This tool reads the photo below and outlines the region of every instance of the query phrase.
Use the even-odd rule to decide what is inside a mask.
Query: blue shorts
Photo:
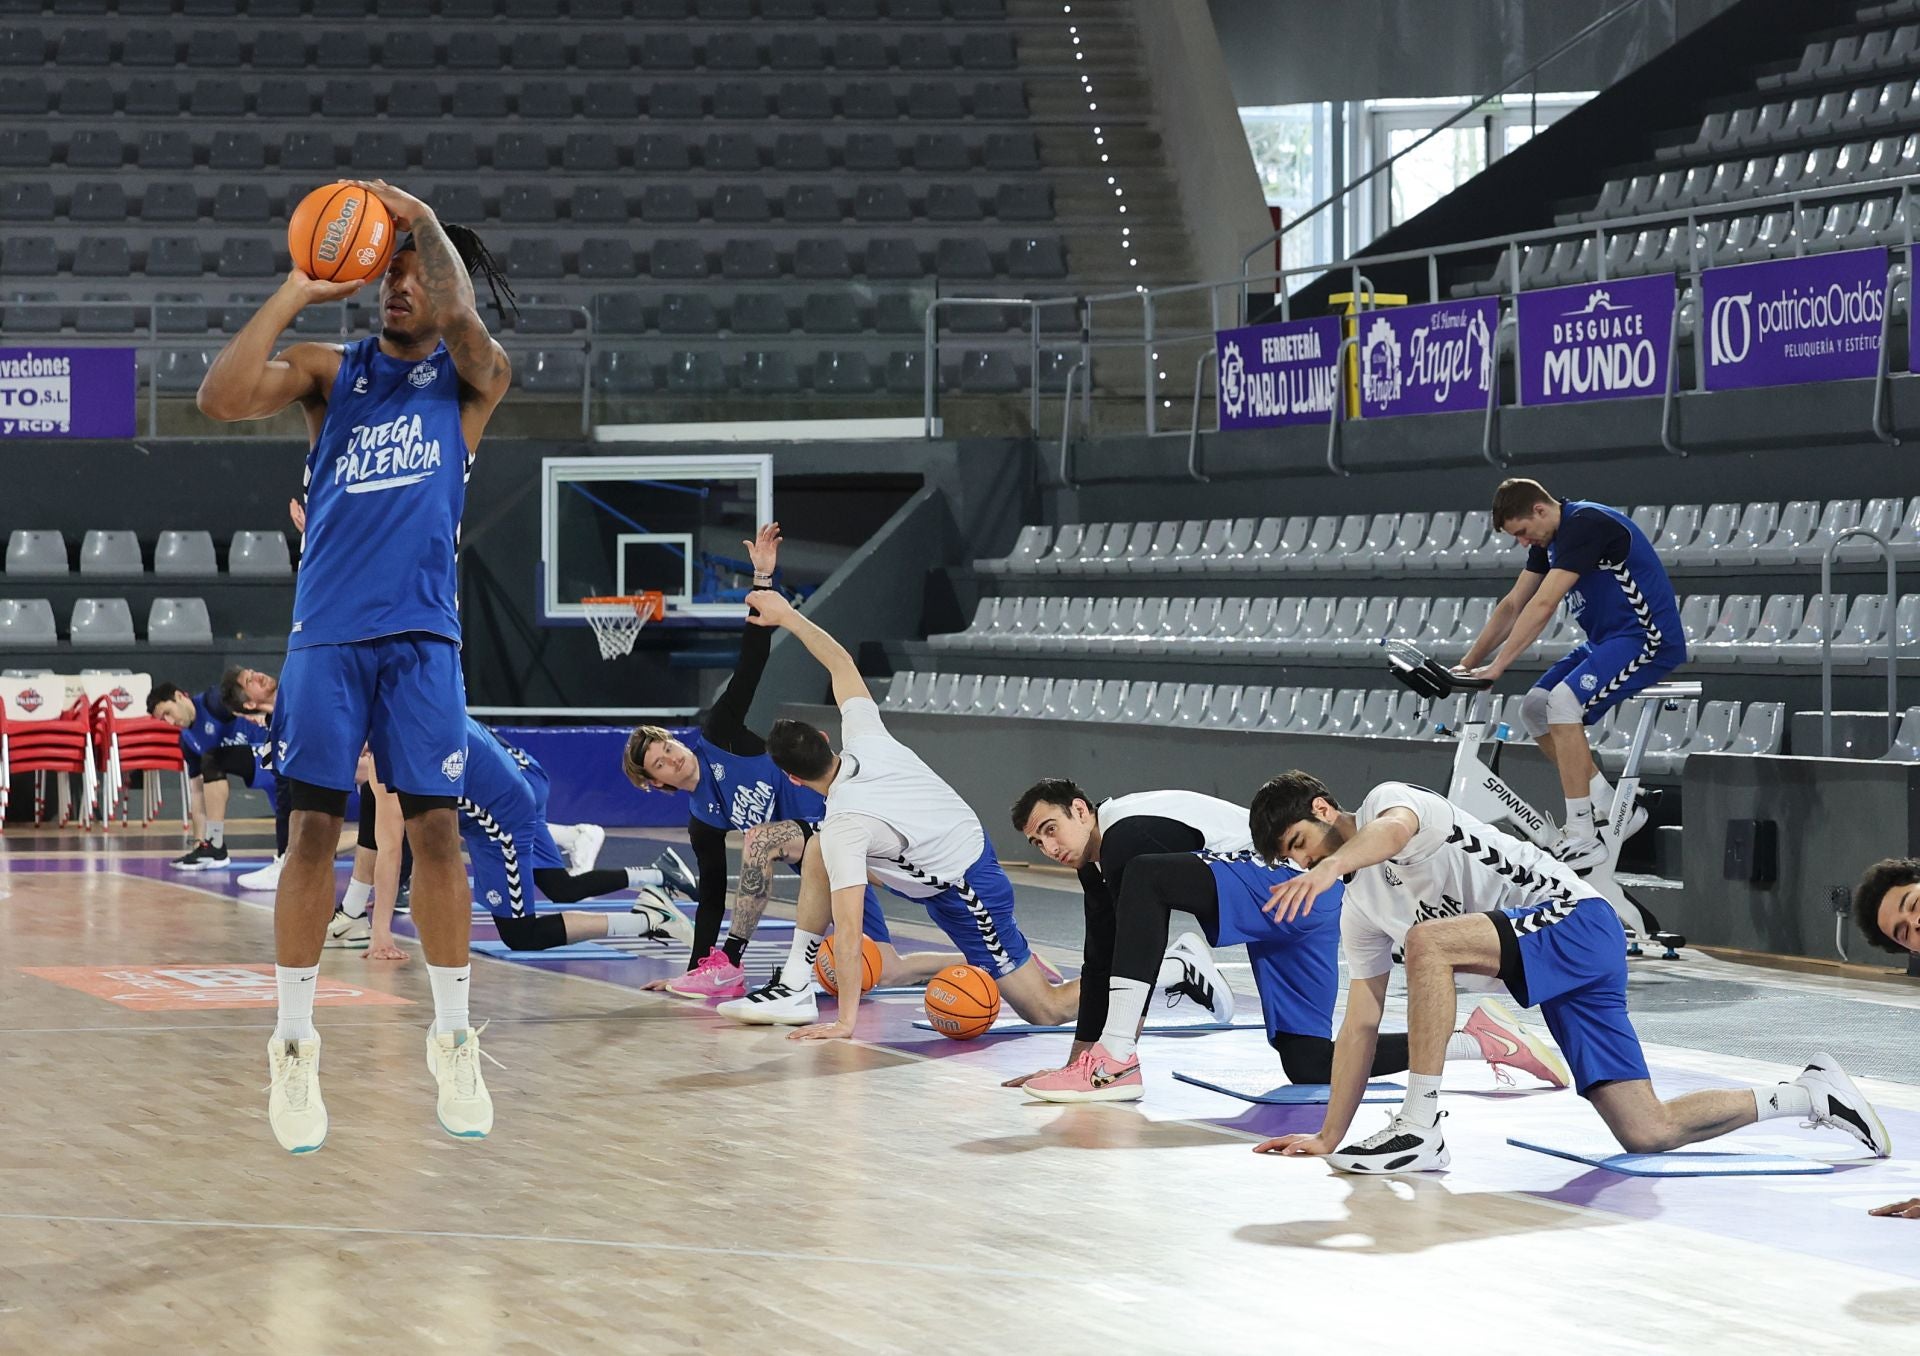
[[[1536,689],[1549,690],[1564,681],[1583,705],[1584,725],[1595,724],[1606,712],[1673,671],[1686,657],[1684,646],[1669,644],[1643,660],[1644,644],[1639,637],[1630,636],[1583,644],[1552,666],[1534,685]]]
[[[1272,887],[1301,874],[1289,865],[1270,867],[1252,855],[1219,856],[1199,853],[1214,877],[1219,926],[1207,936],[1212,946],[1246,945],[1269,1039],[1284,1034],[1332,1037],[1332,1019],[1338,992],[1338,950],[1343,887],[1337,886],[1315,902],[1312,912],[1289,923],[1277,923],[1263,909]]]
[[[321,787],[351,791],[361,747],[370,746],[379,776],[389,788],[417,795],[453,796],[459,793],[466,755],[466,701],[459,646],[445,638],[413,632],[368,641],[310,646],[288,651],[276,707],[276,768],[283,777]]]
[[[1015,920],[1013,888],[988,841],[963,880],[935,895],[917,900],[963,954],[967,963],[982,968],[998,980],[1018,969],[1031,957],[1030,949]]]
[[[1627,1005],[1626,937],[1615,909],[1604,899],[1586,898],[1571,906],[1557,901],[1493,914],[1502,936],[1501,978],[1522,1006],[1538,1006],[1573,1073],[1577,1092],[1584,1096],[1596,1083],[1650,1079],[1639,1039],[1630,1022]]]
[[[552,839],[546,819],[549,782],[537,763],[524,769],[524,794],[518,792],[501,804],[482,806],[464,800],[460,802],[462,838],[473,869],[473,895],[496,917],[523,917],[532,914],[532,872],[539,869],[566,867],[567,861]]]

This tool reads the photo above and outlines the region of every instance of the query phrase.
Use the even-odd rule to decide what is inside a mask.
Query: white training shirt
[[[1574,902],[1594,894],[1566,865],[1538,847],[1489,826],[1434,792],[1395,781],[1375,786],[1354,813],[1361,830],[1391,807],[1407,807],[1417,816],[1420,827],[1397,856],[1355,872],[1346,885],[1341,920],[1342,945],[1351,978],[1364,979],[1387,973],[1413,924],[1431,919],[1556,901]]]
[[[1249,810],[1214,796],[1182,790],[1158,790],[1118,796],[1104,801],[1095,812],[1102,835],[1116,822],[1130,817],[1155,816],[1186,824],[1203,835],[1206,851],[1224,856],[1252,851]]]
[[[961,882],[985,849],[986,838],[978,817],[964,800],[914,753],[886,731],[874,700],[862,696],[842,704],[841,766],[826,794],[825,816],[818,833],[831,887],[836,890],[867,884],[869,872],[882,883],[910,898],[927,898]]]

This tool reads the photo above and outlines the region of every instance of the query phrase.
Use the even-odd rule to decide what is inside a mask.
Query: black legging
[[[1130,862],[1115,907],[1115,933],[1112,974],[1153,987],[1170,938],[1172,912],[1184,911],[1198,920],[1207,934],[1218,935],[1218,890],[1206,861],[1193,853],[1141,855]],[[1331,1081],[1334,1042],[1323,1036],[1279,1032],[1270,1040],[1290,1081],[1297,1084],[1323,1084]],[[1371,1076],[1404,1071],[1408,1066],[1408,1038],[1403,1032],[1379,1035]]]
[[[699,963],[718,943],[726,909],[729,880],[728,862],[726,850],[727,831],[690,817],[687,829],[697,875],[697,901],[689,968]]]
[[[618,892],[629,887],[625,869],[610,868],[572,874],[562,867],[544,867],[533,870],[534,885],[546,899],[554,903],[565,905]]]

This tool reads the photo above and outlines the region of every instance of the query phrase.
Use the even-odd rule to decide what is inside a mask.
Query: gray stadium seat
[[[434,172],[462,172],[478,169],[479,157],[472,137],[465,132],[445,132],[437,131],[428,133],[422,148],[421,165],[423,169]]]
[[[913,145],[913,164],[916,169],[925,172],[964,172],[971,167],[971,156],[962,137],[953,133],[921,133],[915,137]]]
[[[0,167],[43,169],[52,161],[51,141],[45,128],[7,128],[0,131]],[[69,154],[68,164],[74,163]]]
[[[211,576],[219,573],[211,534],[203,530],[172,530],[161,532],[156,544],[154,560],[154,573],[158,575],[185,576]]]
[[[500,70],[504,64],[498,40],[489,32],[473,30],[455,30],[448,38],[445,60],[447,65],[454,69],[485,70]]]
[[[649,184],[643,189],[641,201],[641,216],[650,221],[675,222],[699,221],[700,213],[698,203],[691,188],[683,184]]]
[[[483,196],[477,184],[463,183],[437,185],[432,188],[430,200],[442,219],[468,223],[484,220],[488,214]]]
[[[0,273],[10,276],[52,276],[60,271],[58,250],[51,238],[43,237],[12,237],[0,242]]]
[[[609,173],[619,169],[619,154],[611,136],[597,132],[569,133],[562,151],[562,165],[568,171],[574,173]]]
[[[355,174],[371,171],[397,173],[409,168],[410,158],[405,139],[398,131],[363,130],[356,133],[349,151],[348,165]]]
[[[809,294],[805,299],[802,312],[802,329],[809,333],[826,334],[853,334],[863,332],[865,328],[859,304],[853,296],[843,292]]]
[[[58,112],[71,117],[102,118],[111,117],[115,111],[115,95],[113,85],[106,79],[90,77],[70,77],[57,89]]]
[[[920,350],[908,350],[891,353],[888,357],[884,376],[885,387],[890,393],[906,395],[920,395],[924,388],[924,357]]]
[[[978,82],[973,88],[972,103],[974,116],[983,119],[1024,119],[1029,113],[1024,87],[1020,82],[1008,80],[991,80]]]
[[[171,66],[175,64],[178,54],[178,45],[173,35],[165,29],[136,28],[124,32],[121,42],[120,60],[122,65],[148,67]]]
[[[818,133],[810,132],[782,132],[776,139],[772,163],[774,168],[787,172],[821,172],[830,168],[831,158],[824,137]]]
[[[743,391],[762,394],[786,394],[800,391],[800,380],[790,355],[783,350],[769,351],[750,351],[743,356],[740,372],[740,386]]]
[[[769,42],[770,67],[782,71],[823,71],[828,65],[828,53],[817,38],[807,33],[783,32],[770,35]],[[763,1],[763,18],[775,17],[764,13],[767,4]]]
[[[760,151],[752,135],[745,132],[717,132],[710,135],[706,142],[703,156],[705,168],[712,171],[757,172],[760,167]]]
[[[0,221],[50,222],[55,216],[55,201],[51,184],[43,180],[27,180],[23,178],[0,185]],[[78,219],[101,220],[75,216],[91,192],[107,188],[117,189],[118,185],[79,185],[74,192],[74,208],[70,209],[69,216]]]
[[[845,165],[850,170],[864,172],[890,172],[898,169],[900,164],[900,150],[891,137],[883,133],[855,132],[847,136],[844,149]]]
[[[153,129],[142,133],[137,152],[137,162],[144,169],[191,169],[195,162],[192,137],[183,130]]]
[[[593,378],[596,389],[615,396],[646,394],[655,388],[651,365],[645,361],[644,356],[635,352],[601,347],[596,354]]]
[[[757,41],[750,32],[724,31],[709,36],[704,47],[704,67],[712,71],[750,71],[760,69],[763,63],[763,53]],[[679,69],[691,69],[696,65],[690,43],[686,46],[685,63]]]
[[[439,119],[443,111],[443,96],[439,86],[430,81],[409,81],[390,86],[387,97],[387,113],[389,118],[419,121]]]
[[[55,45],[55,59],[58,66],[64,68],[95,66],[104,67],[112,64],[112,33],[104,28],[69,29],[63,31]]]
[[[157,598],[153,600],[147,617],[147,642],[157,647],[204,647],[213,645],[211,622],[205,601],[197,597],[180,598]]]
[[[721,82],[714,87],[713,104],[713,115],[717,118],[757,121],[767,116],[768,96],[764,88],[756,82],[735,80]]]
[[[1041,168],[1037,142],[1032,132],[995,132],[987,138],[982,161],[987,169],[1000,172],[1031,170]]]
[[[946,70],[953,64],[953,56],[944,36],[937,33],[906,32],[902,34],[897,49],[897,59],[900,67],[909,70]]]
[[[587,84],[582,97],[582,112],[587,118],[631,121],[638,117],[639,102],[637,92],[631,85],[624,82],[595,81]],[[678,138],[655,134],[639,138],[636,148],[636,157],[640,155],[639,147],[651,142],[667,143],[681,147],[679,163],[684,168],[684,143]]]
[[[327,132],[308,130],[297,130],[288,133],[282,141],[278,162],[281,169],[290,170],[331,172],[337,164],[338,152],[331,136]]]
[[[578,271],[581,278],[588,280],[624,279],[634,277],[637,271],[637,264],[631,245],[623,238],[589,238],[582,243],[578,261]]]
[[[213,219],[220,222],[249,225],[266,223],[273,217],[274,210],[265,187],[257,183],[241,181],[235,182],[229,181],[221,184],[216,191],[213,204]]]
[[[559,395],[577,395],[582,389],[586,374],[586,361],[584,353],[577,349],[537,350],[516,364],[514,376],[518,384],[529,393]]]
[[[292,574],[291,558],[285,534],[278,530],[236,532],[230,545],[228,569],[230,574],[253,577],[286,577]]]
[[[623,34],[617,31],[597,31],[582,34],[574,48],[573,67],[579,70],[627,70],[632,65],[633,55]]]
[[[918,249],[911,240],[903,237],[880,237],[869,240],[866,248],[864,273],[870,278],[920,280],[926,278],[927,272]]]
[[[950,238],[939,240],[936,255],[936,270],[941,278],[988,279],[996,275],[993,262],[984,242],[974,237]]]
[[[715,193],[713,204],[713,216],[716,221],[730,223],[759,223],[771,219],[771,210],[764,191],[758,185],[723,185]]]
[[[50,649],[57,645],[58,639],[51,603],[43,598],[0,598],[0,648],[25,649]]]
[[[595,299],[593,308],[597,326],[601,331],[612,334],[645,334],[649,328],[644,299],[636,293],[601,293]]]
[[[124,277],[131,273],[131,256],[125,239],[119,236],[82,238],[76,249],[72,272],[78,277]]]
[[[0,316],[9,334],[36,333],[52,333],[61,329],[63,313],[58,294],[14,292],[8,299],[4,314]],[[0,267],[4,267],[6,247],[0,242]]]
[[[652,277],[665,280],[691,280],[707,277],[709,272],[708,260],[703,247],[698,241],[686,239],[663,239],[655,242],[650,251],[649,267]]]
[[[850,278],[853,273],[851,262],[844,243],[836,238],[804,238],[795,242],[794,273],[796,277],[815,280]]]
[[[1003,352],[989,351],[969,351],[963,355],[960,370],[961,389],[970,393],[1013,393],[1025,389],[1011,355]]]
[[[653,83],[647,93],[647,113],[652,119],[697,120],[705,115],[705,102],[699,87],[688,82],[676,81],[662,81]]]
[[[795,80],[783,83],[776,92],[775,101],[776,114],[780,118],[790,120],[825,120],[835,116],[832,94],[824,82],[816,80]]]
[[[927,218],[937,221],[977,221],[984,215],[979,197],[970,184],[933,184],[927,189],[926,204]]]
[[[774,246],[770,241],[762,239],[730,239],[723,244],[721,274],[729,279],[759,281],[777,279],[781,273],[778,256]]]
[[[60,533],[52,530],[15,529],[9,533],[6,560],[6,572],[11,575],[66,575],[69,571],[66,544]]]
[[[550,158],[544,139],[537,134],[506,132],[496,138],[492,154],[492,166],[497,171],[522,172],[544,172],[549,168]]]
[[[88,293],[76,310],[75,327],[80,333],[125,335],[144,327],[130,298],[124,294]]]
[[[660,332],[671,334],[709,334],[719,332],[719,322],[712,303],[705,293],[673,293],[662,298],[659,309],[658,326]]]
[[[624,193],[616,187],[604,185],[579,185],[572,190],[569,206],[569,216],[574,222],[603,224],[626,223],[630,216]]]
[[[843,219],[843,211],[837,194],[831,186],[822,184],[797,184],[789,187],[783,196],[782,215],[786,221],[801,223],[832,223]]]
[[[180,112],[181,94],[171,79],[160,77],[140,77],[128,84],[122,109],[128,116],[147,116],[172,117]]]
[[[453,86],[450,102],[450,111],[456,118],[476,120],[505,118],[508,114],[506,86],[499,81],[477,80],[460,80]]]
[[[509,277],[550,279],[565,276],[565,266],[557,240],[546,237],[514,239],[509,248],[505,267]]]
[[[667,368],[667,384],[670,391],[680,394],[716,394],[726,391],[729,385],[724,364],[719,354],[707,351],[681,351],[671,355]]]
[[[856,189],[851,212],[856,221],[871,222],[903,222],[912,220],[914,215],[912,203],[904,186],[896,182],[861,185]]]
[[[0,76],[0,113],[11,115],[37,116],[47,111],[51,101],[51,95],[45,80],[38,76]]]
[[[728,319],[728,328],[737,334],[786,334],[792,327],[792,319],[785,299],[774,293],[740,293],[734,300]]]
[[[551,190],[544,184],[517,183],[506,185],[501,194],[499,216],[503,222],[549,225],[556,219],[556,209]]]
[[[81,598],[75,600],[70,614],[69,639],[74,648],[128,648],[136,643],[132,614],[127,600],[123,598]]]
[[[909,87],[906,103],[906,111],[909,118],[937,121],[959,121],[966,115],[958,88],[946,82],[916,82]]]
[[[258,134],[247,131],[222,130],[215,132],[209,144],[208,164],[212,169],[224,171],[256,171],[264,168],[266,163],[264,143]]]
[[[899,115],[898,99],[890,84],[872,81],[851,82],[844,87],[842,98],[843,113],[850,122],[890,122]]]
[[[813,388],[821,394],[836,395],[865,395],[872,391],[874,384],[874,374],[865,355],[857,352],[829,352],[820,353],[815,360],[813,375]]]
[[[204,350],[167,349],[155,356],[153,366],[153,381],[157,389],[171,394],[184,395],[197,391],[211,365],[212,355]]]
[[[224,239],[215,271],[222,277],[270,277],[282,271],[274,245],[259,237],[244,237]]]

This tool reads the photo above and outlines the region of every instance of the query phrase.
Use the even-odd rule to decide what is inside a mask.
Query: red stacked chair
[[[77,692],[71,704],[66,703],[67,678],[53,675],[31,678],[0,679],[0,829],[4,826],[14,775],[35,772],[35,823],[45,821],[45,773],[77,775],[81,780],[82,802],[79,821],[86,826],[92,823],[97,782],[91,744],[90,713],[84,697]],[[61,826],[73,818],[68,785],[63,777],[58,785]]]
[[[110,829],[116,807],[123,825],[128,819],[128,780],[131,773],[143,773],[146,777],[143,795],[143,824],[151,824],[158,786],[157,774],[171,772],[178,776],[183,827],[188,821],[188,771],[177,727],[145,713],[145,698],[152,682],[147,675],[86,675],[83,680],[89,698],[95,752],[103,783],[102,820]]]

